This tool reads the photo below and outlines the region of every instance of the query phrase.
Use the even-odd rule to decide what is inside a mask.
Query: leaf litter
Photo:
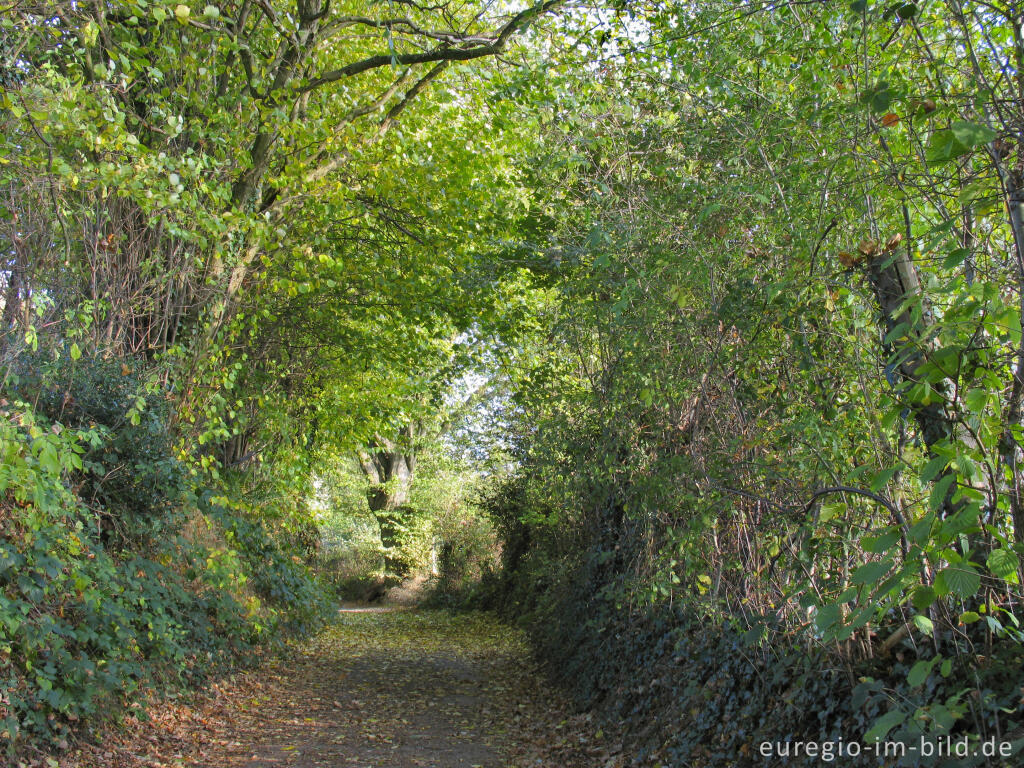
[[[565,699],[543,681],[522,634],[485,613],[463,614],[423,610],[341,610],[337,620],[317,636],[244,672],[220,681],[187,702],[170,700],[152,706],[145,717],[131,716],[121,728],[111,729],[95,742],[82,744],[37,765],[64,768],[509,768],[614,768],[622,764],[621,748],[585,714],[574,714]]]

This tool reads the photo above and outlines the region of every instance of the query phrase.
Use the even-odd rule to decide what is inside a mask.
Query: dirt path
[[[196,768],[496,768],[614,766],[620,761],[584,716],[570,717],[563,702],[541,682],[520,634],[487,615],[451,615],[430,610],[342,610],[338,622],[288,657],[267,664],[213,690],[204,707],[171,715],[163,726],[159,716],[125,748],[139,761],[122,762],[114,751],[105,753],[103,762],[111,765]]]

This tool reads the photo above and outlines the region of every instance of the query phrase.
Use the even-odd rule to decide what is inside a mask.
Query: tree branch
[[[394,64],[405,66],[429,63],[467,61],[501,52],[513,35],[525,29],[539,16],[566,2],[566,0],[547,0],[541,4],[526,9],[517,14],[492,38],[478,36],[457,38],[458,42],[489,41],[469,48],[452,48],[446,43],[432,50],[422,53],[390,54],[377,54],[325,73],[300,87],[300,92],[315,90],[326,84],[357,75],[372,69]]]

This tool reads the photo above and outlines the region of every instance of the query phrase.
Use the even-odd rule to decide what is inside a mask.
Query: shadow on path
[[[251,768],[308,768],[354,766],[358,768],[503,768],[507,766],[548,766],[562,768],[614,765],[619,761],[589,734],[589,723],[584,716],[569,717],[563,704],[539,679],[520,634],[485,614],[461,615],[386,606],[346,606],[340,610],[337,623],[285,660],[275,661],[256,673],[261,681],[258,695],[230,702],[212,725],[212,734],[185,765]]]

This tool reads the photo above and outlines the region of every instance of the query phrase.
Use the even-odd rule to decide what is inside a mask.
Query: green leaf
[[[936,595],[935,591],[932,587],[921,585],[914,590],[911,600],[912,604],[916,610],[923,613],[936,601]]]
[[[1006,548],[1002,548],[992,551],[988,558],[987,564],[990,571],[996,576],[1003,579],[1007,579],[1016,575],[1020,565],[1019,558],[1015,552]]]
[[[927,163],[937,164],[948,162],[970,151],[958,141],[952,131],[947,129],[943,129],[934,132],[929,139],[926,154]]]
[[[968,391],[964,398],[964,403],[971,412],[979,414],[983,413],[986,407],[988,400],[988,390],[981,388],[975,388]]]
[[[941,163],[950,161],[966,154],[975,148],[986,143],[993,141],[998,135],[989,128],[974,123],[959,121],[953,123],[950,128],[935,131],[930,138],[926,154],[927,161],[931,163]]]
[[[77,343],[72,343],[69,351],[71,359],[77,362],[81,357],[81,349]]]
[[[949,474],[939,480],[933,487],[930,495],[929,504],[931,510],[936,511],[942,508],[950,488],[956,479],[955,475]]]
[[[174,10],[174,14],[177,21],[182,24],[187,24],[190,14],[190,8],[183,4],[178,4]]]
[[[39,463],[42,468],[49,473],[55,475],[60,474],[62,468],[59,456],[56,447],[52,442],[47,441],[42,444],[39,456]]]
[[[888,573],[892,566],[892,560],[885,559],[880,561],[870,562],[863,565],[856,569],[851,579],[851,583],[855,585],[861,585],[875,583],[882,577]]]
[[[921,472],[920,477],[921,481],[926,483],[930,482],[944,470],[949,463],[949,459],[943,456],[939,456],[930,460]]]
[[[846,503],[829,501],[821,504],[818,519],[819,523],[824,523],[836,518],[840,518],[846,515],[847,507]]]
[[[840,605],[832,603],[819,607],[815,619],[815,623],[818,630],[823,633],[837,623],[840,617]]]
[[[863,93],[861,97],[861,101],[869,106],[872,111],[877,113],[886,111],[890,106],[892,99],[892,95],[889,89],[889,84],[885,81],[879,81],[874,86]]]
[[[905,715],[901,711],[893,710],[883,715],[875,721],[871,729],[865,735],[863,740],[869,743],[878,742],[883,738],[895,727],[903,723],[905,719]]]
[[[955,594],[965,599],[974,595],[980,587],[981,583],[980,575],[970,568],[962,566],[948,566],[939,573],[951,593]]]
[[[1019,313],[1011,308],[1006,311],[1001,319],[1006,333],[1009,339],[1010,343],[1016,346],[1020,345],[1022,336],[1021,317]]]
[[[898,465],[880,471],[873,476],[870,485],[872,491],[877,492],[885,488],[896,473],[902,468]]]
[[[913,622],[921,632],[928,636],[932,635],[934,631],[934,626],[932,621],[928,617],[918,614],[913,617]]]
[[[871,542],[867,550],[873,554],[883,554],[891,549],[900,538],[900,531],[896,529],[889,531]]]
[[[942,656],[937,656],[929,660],[920,660],[914,664],[907,676],[907,682],[912,687],[916,687],[924,683],[930,675],[935,664],[942,660]]]
[[[83,26],[82,33],[85,41],[88,46],[94,46],[97,40],[99,31],[98,25],[91,19]]]
[[[980,620],[980,615],[973,611],[964,611],[960,616],[958,621],[962,624],[969,624],[974,623]]]
[[[914,524],[911,528],[909,537],[913,543],[923,546],[931,535],[931,531],[934,521],[934,514],[929,514],[921,520]]]
[[[997,135],[994,131],[984,126],[975,123],[960,121],[952,123],[951,130],[953,135],[960,144],[969,149],[988,143],[996,139]]]
[[[958,248],[951,251],[947,256],[943,264],[943,269],[954,269],[959,267],[966,259],[970,254],[970,250],[963,248]]]

